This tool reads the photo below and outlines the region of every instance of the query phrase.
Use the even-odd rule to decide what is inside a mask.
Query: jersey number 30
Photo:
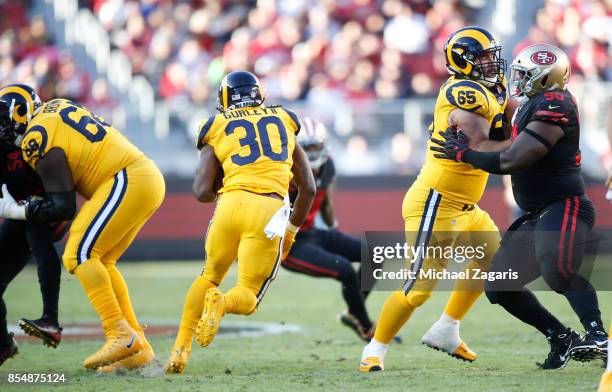
[[[241,147],[249,146],[249,154],[244,156],[235,153],[231,158],[233,163],[240,166],[250,164],[256,161],[262,154],[274,161],[284,161],[288,158],[287,133],[281,119],[277,117],[262,117],[256,124],[257,131],[254,124],[244,119],[240,119],[229,122],[225,130],[226,135],[230,135],[234,133],[237,128],[243,128],[247,134],[239,140]],[[278,130],[281,142],[281,152],[274,152],[270,143],[270,139],[267,126],[274,124]],[[258,143],[257,134],[259,135],[259,141]]]

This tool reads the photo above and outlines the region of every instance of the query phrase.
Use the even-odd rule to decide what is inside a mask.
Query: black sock
[[[497,303],[504,307],[504,309],[517,318],[525,323],[533,326],[546,336],[558,334],[568,329],[546,309],[541,304],[531,291],[525,289],[521,291],[499,293],[497,299]]]
[[[46,318],[55,323],[57,323],[58,315],[58,310],[59,294],[60,284],[59,280],[49,280],[45,281],[39,281],[42,296],[43,306],[43,314],[42,318]]]
[[[0,300],[0,344],[4,345],[8,343],[10,340],[9,334],[7,326],[7,322],[6,318],[7,312],[6,306],[4,301],[1,297]]]
[[[28,226],[27,233],[33,255],[37,263],[37,270],[43,305],[43,314],[49,317],[53,321],[57,322],[61,269],[61,262],[53,245],[50,235],[48,227],[44,226],[32,224]]]
[[[597,296],[595,291],[591,285],[590,289],[579,291],[566,291],[564,294],[586,331],[594,330],[604,330],[600,309],[599,309]]]
[[[365,301],[371,292],[371,290],[361,290],[362,296],[364,300]],[[361,279],[361,273],[364,271],[362,270],[364,269],[360,268],[357,273],[357,278],[360,279]]]
[[[347,279],[342,282],[342,292],[345,302],[347,303],[349,312],[359,321],[363,328],[367,331],[373,326],[365,307],[364,299],[356,279]]]

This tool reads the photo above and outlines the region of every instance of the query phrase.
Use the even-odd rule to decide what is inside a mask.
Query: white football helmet
[[[328,153],[326,143],[328,131],[325,125],[321,122],[310,117],[305,117],[301,119],[302,127],[297,137],[297,141],[307,154],[311,168],[316,169],[320,168],[328,159]]]

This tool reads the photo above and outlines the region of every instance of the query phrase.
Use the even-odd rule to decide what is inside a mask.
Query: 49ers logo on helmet
[[[556,60],[556,56],[552,52],[546,51],[540,51],[533,53],[531,57],[531,61],[537,64],[542,65],[548,65],[553,64]]]

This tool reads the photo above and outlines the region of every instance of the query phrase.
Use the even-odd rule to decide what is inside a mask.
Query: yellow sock
[[[461,320],[470,309],[480,296],[484,290],[484,281],[481,279],[461,279],[456,281],[455,285],[443,313],[455,320]],[[476,268],[482,269],[472,261],[465,269],[466,272]],[[469,276],[473,276],[473,272],[469,272]]]
[[[402,291],[396,291],[390,295],[384,304],[376,328],[374,338],[377,341],[384,344],[389,344],[393,338],[407,321],[414,311],[415,307],[411,306],[406,297]]]
[[[256,309],[257,301],[256,295],[249,288],[242,286],[236,286],[228,291],[224,296],[225,301],[225,305],[224,309],[226,314],[228,313],[246,315],[253,313]]]
[[[103,264],[107,271],[111,281],[112,287],[116,297],[122,313],[124,317],[132,328],[138,331],[142,328],[138,322],[130,300],[128,288],[126,282],[114,263],[103,263]]]
[[[112,331],[118,321],[124,318],[111,284],[111,280],[107,271],[99,260],[95,259],[90,259],[76,267],[74,272],[84,289],[93,307],[96,311],[101,319],[105,332]]]
[[[209,288],[216,287],[213,283],[205,279],[201,276],[198,276],[190,287],[186,297],[178,333],[174,347],[183,347],[188,350],[192,348],[193,337],[197,324],[202,315],[204,306],[204,300],[206,292]]]

